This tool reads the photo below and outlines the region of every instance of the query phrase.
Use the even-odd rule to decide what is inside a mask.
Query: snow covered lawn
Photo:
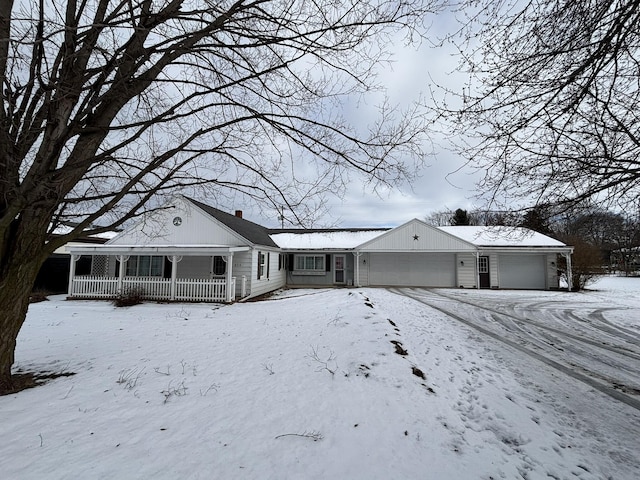
[[[559,371],[416,300],[384,289],[289,290],[268,301],[227,306],[196,304],[147,304],[119,309],[106,302],[65,301],[61,296],[32,306],[18,341],[17,364],[18,369],[75,372],[36,388],[0,398],[0,479],[413,479],[640,479],[640,412]],[[442,292],[498,305],[502,302],[564,302],[602,313],[607,321],[624,326],[636,354],[640,355],[640,279],[609,279],[583,295],[552,292],[480,292],[449,290]],[[447,299],[447,309],[469,315],[454,299]]]

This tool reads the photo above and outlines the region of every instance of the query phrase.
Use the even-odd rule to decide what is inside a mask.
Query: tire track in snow
[[[389,288],[388,290],[393,293],[411,298],[432,308],[488,336],[540,361],[565,374],[588,385],[593,388],[635,409],[640,411],[640,400],[622,392],[591,377],[581,373],[540,353],[534,351],[522,344],[505,337],[464,318],[452,311],[444,307],[428,302],[428,299],[411,289],[401,288]],[[444,295],[428,290],[423,290],[423,292],[427,292],[433,296],[437,296],[449,300],[467,304],[479,309],[507,316],[506,314],[481,306]],[[516,319],[522,322],[522,319]]]

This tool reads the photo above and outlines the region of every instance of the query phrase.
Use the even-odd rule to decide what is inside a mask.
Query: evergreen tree
[[[455,212],[451,219],[451,225],[456,226],[466,226],[471,224],[471,220],[466,210],[458,208]]]

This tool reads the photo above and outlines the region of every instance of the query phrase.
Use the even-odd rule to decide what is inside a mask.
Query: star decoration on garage
[[[420,240],[419,239],[419,235],[415,234],[413,236],[413,240],[416,241]]]

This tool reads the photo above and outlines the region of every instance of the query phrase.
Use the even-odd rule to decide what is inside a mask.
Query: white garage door
[[[396,253],[392,254],[372,253],[369,257],[369,279],[370,285],[389,286],[417,286],[440,287],[455,287],[455,254]]]
[[[499,284],[500,288],[528,289],[546,289],[546,276],[545,261],[546,257],[543,255],[499,255],[498,259],[499,269]]]

